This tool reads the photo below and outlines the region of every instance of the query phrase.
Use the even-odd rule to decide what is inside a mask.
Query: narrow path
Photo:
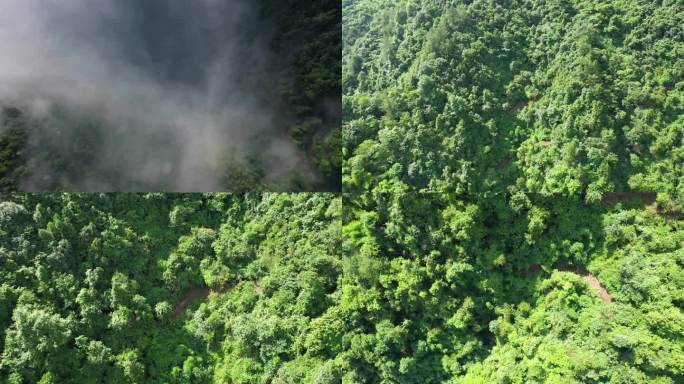
[[[608,204],[612,204],[628,200],[632,198],[638,198],[642,199],[644,203],[648,205],[652,204],[656,202],[657,194],[654,192],[605,192],[602,198],[602,202]]]
[[[600,282],[597,277],[585,268],[583,267],[579,267],[566,263],[558,262],[553,264],[553,269],[561,271],[570,272],[582,276],[586,284],[590,287],[594,289],[599,297],[603,302],[608,304],[612,302],[612,297],[604,286]],[[540,264],[530,264],[523,272],[527,274],[538,274],[544,271],[543,270]]]
[[[211,287],[203,286],[193,287],[186,292],[181,299],[176,305],[173,312],[173,319],[176,320],[180,318],[188,307],[195,301],[199,299],[205,300],[211,293],[219,293],[224,292],[232,288],[234,286],[231,284],[225,284],[219,287],[209,288]]]
[[[206,299],[211,291],[208,287],[195,287],[186,292],[182,298],[176,305],[173,312],[173,318],[176,319],[180,318],[185,311],[195,300],[200,299]]]
[[[600,282],[597,277],[590,272],[586,268],[573,266],[569,264],[563,263],[556,263],[552,266],[556,269],[560,271],[572,272],[577,274],[583,277],[586,283],[596,291],[598,295],[604,303],[612,303],[612,297],[606,289]]]
[[[613,204],[635,198],[640,198],[646,206],[650,206],[659,215],[675,219],[683,219],[684,214],[657,202],[657,192],[605,192],[602,198],[602,202],[606,204]]]

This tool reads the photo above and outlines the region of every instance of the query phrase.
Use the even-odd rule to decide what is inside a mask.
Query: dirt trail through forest
[[[232,285],[226,284],[219,287],[210,288],[205,286],[194,287],[190,289],[184,294],[182,298],[176,305],[173,312],[173,319],[176,320],[180,318],[188,307],[195,301],[199,299],[205,300],[211,293],[217,293],[224,292],[232,288]]]
[[[645,205],[649,206],[659,215],[666,217],[678,219],[682,218],[683,214],[664,204],[657,203],[657,192],[608,192],[603,194],[602,202],[608,204],[614,204],[620,202],[626,201],[633,198],[640,198]]]
[[[612,297],[606,289],[600,282],[597,277],[583,267],[572,266],[574,265],[558,262],[554,264],[552,268],[560,271],[571,272],[579,275],[583,277],[587,285],[594,289],[601,300],[607,304],[612,302]],[[527,267],[526,273],[535,274],[543,272],[543,270],[540,264],[532,264]]]
[[[601,300],[607,303],[612,303],[612,297],[605,288],[600,282],[596,276],[595,276],[585,268],[573,266],[569,264],[563,263],[556,263],[552,266],[557,270],[571,272],[575,273],[583,277],[586,283],[596,291]]]
[[[656,202],[657,194],[654,192],[607,192],[603,194],[602,201],[608,204],[613,204],[619,202],[628,200],[632,198],[641,198],[647,206]]]

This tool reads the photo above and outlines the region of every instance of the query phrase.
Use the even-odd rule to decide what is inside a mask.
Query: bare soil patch
[[[554,268],[561,271],[573,272],[583,277],[586,283],[596,291],[598,295],[604,303],[612,303],[612,297],[606,289],[600,282],[597,277],[590,272],[586,269],[582,267],[577,267],[569,264],[563,263],[554,263]]]
[[[655,192],[605,192],[601,201],[607,204],[612,204],[628,200],[634,198],[640,198],[645,204],[649,205],[655,203],[657,195]]]
[[[553,268],[560,271],[571,272],[582,276],[587,285],[595,290],[600,299],[604,302],[608,304],[612,302],[612,297],[604,286],[600,283],[599,279],[584,267],[579,267],[566,263],[559,262],[554,264],[553,263]],[[520,270],[525,276],[534,275],[544,272],[540,264],[529,264],[526,269]]]
[[[200,299],[205,299],[209,294],[211,292],[209,288],[205,286],[206,287],[195,287],[186,292],[182,298],[177,304],[174,309],[173,318],[176,319],[180,318],[185,311],[195,300]]]
[[[210,288],[211,287],[203,286],[193,287],[186,292],[181,299],[176,305],[173,312],[173,319],[177,320],[181,317],[187,308],[192,305],[195,301],[199,299],[203,300],[207,298],[211,293],[217,293],[224,292],[232,288],[232,285],[224,284],[223,286]]]

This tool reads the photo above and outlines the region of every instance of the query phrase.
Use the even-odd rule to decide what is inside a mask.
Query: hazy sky
[[[306,172],[305,158],[286,138],[276,103],[265,90],[273,88],[269,66],[279,62],[269,55],[268,43],[272,30],[259,18],[251,0],[0,0],[0,103],[18,105],[45,123],[40,125],[50,139],[65,144],[66,152],[82,127],[70,122],[74,116],[97,121],[90,129],[97,129],[101,145],[93,170],[79,180],[74,188],[85,190],[112,190],[124,179],[129,189],[204,190],[222,189],[217,176],[225,157],[243,158],[250,153],[264,158],[271,179],[276,180],[298,170]],[[45,168],[44,175],[36,174],[25,188],[39,188],[40,178],[50,178],[48,165],[36,160],[33,165],[37,169]],[[98,169],[112,169],[121,174],[121,180],[113,181]],[[54,117],[56,108],[66,109],[70,119]]]

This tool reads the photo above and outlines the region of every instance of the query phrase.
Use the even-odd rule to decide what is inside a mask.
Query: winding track
[[[656,202],[657,194],[654,192],[605,192],[602,198],[602,202],[608,204],[614,204],[618,202],[626,201],[633,198],[640,198],[647,206]]]
[[[176,305],[173,312],[173,319],[176,320],[180,318],[185,311],[195,300],[200,299],[206,299],[212,291],[207,287],[203,286],[201,287],[196,287],[192,288],[186,292],[182,298]]]
[[[567,263],[558,262],[553,264],[553,269],[561,271],[570,272],[582,276],[587,285],[595,290],[598,296],[604,303],[609,304],[612,302],[612,297],[605,287],[600,283],[599,279],[584,267],[578,267]],[[533,274],[538,274],[544,271],[540,264],[532,264],[527,267],[526,272]]]
[[[227,283],[223,285],[218,287],[212,287],[202,286],[194,287],[190,289],[185,293],[181,299],[176,305],[173,312],[173,319],[176,320],[180,318],[188,307],[195,301],[198,299],[205,299],[212,293],[219,293],[224,292],[232,288],[233,285]]]
[[[603,302],[608,304],[612,302],[612,297],[606,289],[600,282],[597,277],[590,272],[586,269],[582,267],[576,267],[569,264],[563,263],[556,263],[552,266],[559,271],[573,272],[583,277],[588,286],[592,287],[597,293]]]

